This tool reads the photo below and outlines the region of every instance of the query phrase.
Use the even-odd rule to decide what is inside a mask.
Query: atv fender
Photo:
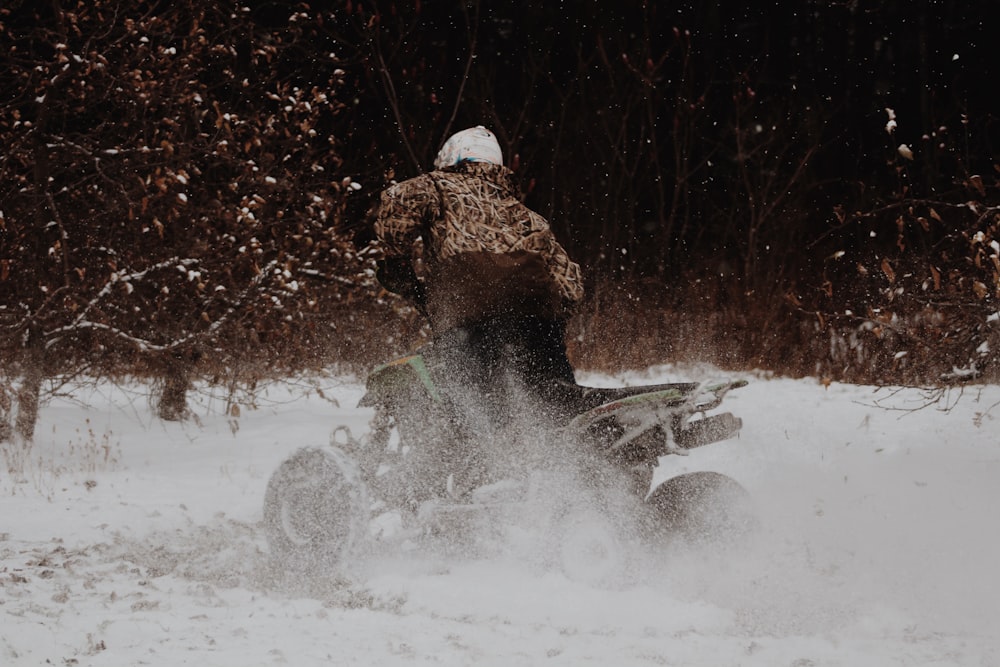
[[[440,403],[442,399],[432,379],[423,355],[416,354],[400,358],[376,367],[367,379],[366,392],[359,403],[359,407],[371,407],[393,403],[396,397],[404,397],[411,399],[421,393],[427,398],[436,403]]]

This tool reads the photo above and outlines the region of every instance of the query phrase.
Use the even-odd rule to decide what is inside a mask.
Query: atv
[[[272,555],[285,569],[326,571],[346,566],[361,553],[431,543],[476,552],[509,539],[511,527],[533,526],[544,562],[577,579],[600,583],[626,569],[630,543],[656,546],[675,539],[698,542],[742,535],[753,522],[747,493],[735,480],[713,471],[679,474],[652,485],[660,459],[736,436],[743,423],[729,412],[709,415],[730,391],[747,385],[741,380],[702,384],[690,382],[619,388],[590,387],[555,381],[542,399],[510,378],[502,389],[485,395],[452,385],[452,371],[431,345],[416,353],[381,365],[370,374],[360,406],[374,409],[368,434],[357,440],[345,426],[335,428],[329,446],[299,448],[274,471],[266,489],[263,526]]]

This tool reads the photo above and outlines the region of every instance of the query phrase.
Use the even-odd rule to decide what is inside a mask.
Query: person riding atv
[[[455,389],[482,397],[496,391],[501,380],[512,375],[540,398],[558,402],[558,383],[574,383],[573,369],[568,360],[564,338],[567,319],[583,296],[580,268],[556,240],[546,219],[522,204],[511,170],[503,165],[503,154],[494,134],[481,125],[454,134],[444,143],[434,162],[435,170],[393,185],[383,192],[373,227],[384,257],[378,263],[377,278],[386,289],[408,298],[428,318],[438,353],[448,360]]]
[[[743,423],[729,412],[710,415],[730,390],[746,385],[742,380],[713,383],[687,382],[607,389],[576,384],[564,342],[566,320],[583,297],[580,270],[555,239],[546,220],[521,202],[495,136],[480,125],[449,137],[435,160],[435,170],[391,186],[382,195],[373,229],[385,255],[379,260],[378,279],[388,289],[408,297],[429,320],[434,334],[431,344],[373,368],[358,406],[372,410],[368,432],[356,439],[346,425],[336,427],[328,446],[305,445],[285,460],[271,476],[264,499],[264,528],[274,561],[290,571],[324,573],[389,548],[445,547],[463,553],[485,553],[515,535],[514,543],[533,542],[543,561],[561,567],[569,576],[595,582],[612,581],[631,569],[630,544],[656,546],[673,539],[697,540],[716,534],[742,533],[748,524],[747,494],[735,480],[715,472],[664,467],[658,474],[660,459],[735,436]]]

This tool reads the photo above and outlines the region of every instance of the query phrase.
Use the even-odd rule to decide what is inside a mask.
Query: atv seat
[[[698,388],[698,383],[690,382],[606,388],[585,386],[556,380],[557,391],[564,396],[567,403],[573,405],[577,412],[586,411],[611,402],[642,394],[661,391],[676,391],[682,394],[689,394]]]

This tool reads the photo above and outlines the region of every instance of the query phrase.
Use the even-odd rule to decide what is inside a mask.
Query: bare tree
[[[0,219],[0,353],[8,370],[21,376],[17,430],[29,437],[42,378],[84,366],[94,373],[145,372],[165,378],[160,414],[168,419],[184,415],[184,391],[197,369],[210,374],[239,372],[230,361],[253,362],[248,348],[259,354],[258,372],[281,360],[313,355],[333,329],[316,333],[316,324],[355,292],[370,289],[363,262],[338,227],[348,198],[359,186],[342,173],[335,127],[345,73],[326,17],[304,5],[270,13],[255,13],[238,2],[151,4],[101,0],[39,5],[25,3],[0,15],[0,47],[10,56],[0,71],[0,201],[4,201]]]

